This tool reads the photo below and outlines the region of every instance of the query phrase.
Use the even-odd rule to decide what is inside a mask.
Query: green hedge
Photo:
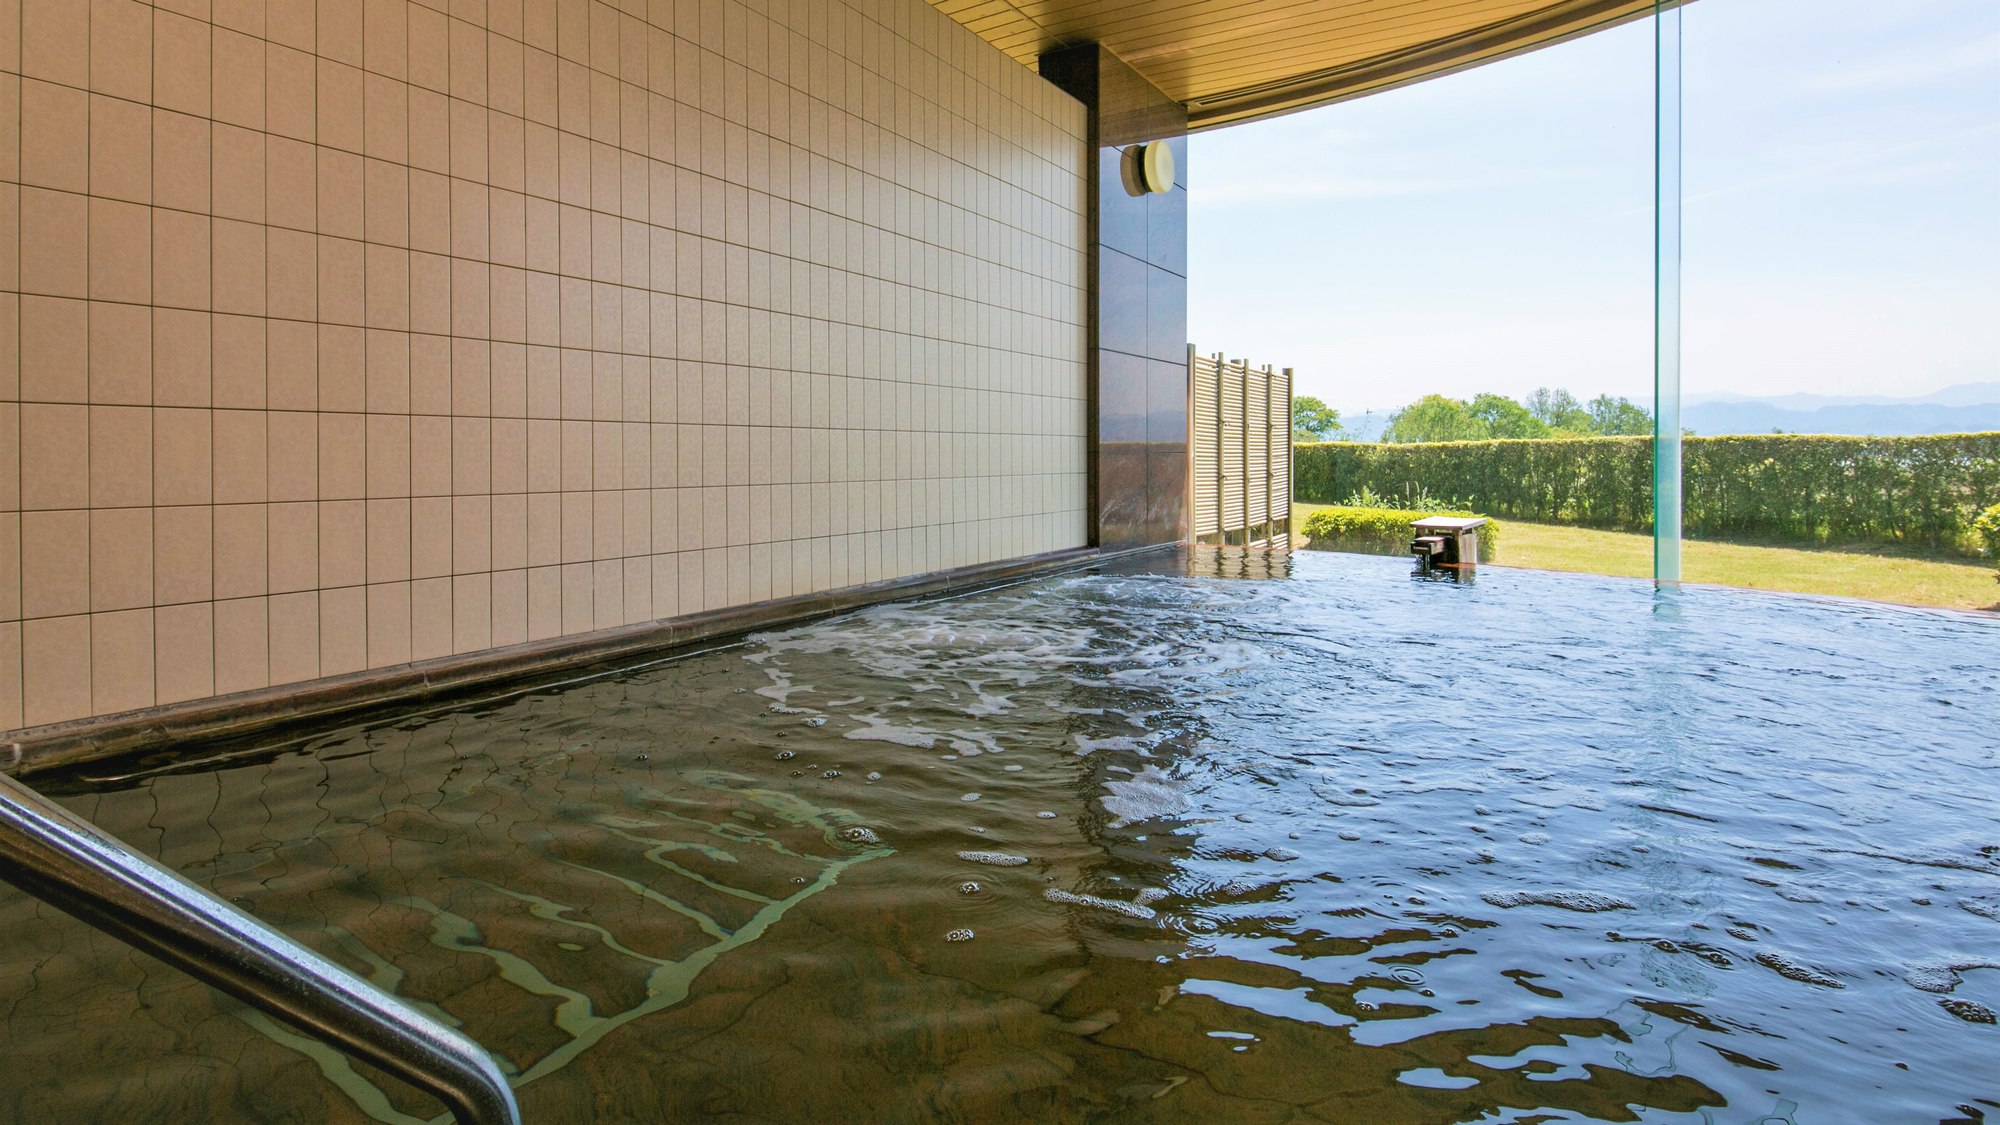
[[[1902,543],[1970,549],[1970,524],[1981,510],[2000,501],[2000,433],[1885,438],[1797,435],[1686,438],[1683,443],[1684,530],[1697,537],[1769,538],[1802,543]],[[1339,503],[1365,489],[1387,496],[1431,495],[1485,512],[1528,520],[1635,531],[1651,530],[1651,438],[1617,437],[1410,444],[1321,443],[1296,447],[1295,498],[1308,503]]]
[[[1464,511],[1424,511],[1336,506],[1317,510],[1307,517],[1300,530],[1309,548],[1372,554],[1407,554],[1413,538],[1412,522],[1433,516],[1470,516],[1476,513]],[[1497,560],[1500,529],[1498,522],[1490,520],[1478,530],[1481,561]]]

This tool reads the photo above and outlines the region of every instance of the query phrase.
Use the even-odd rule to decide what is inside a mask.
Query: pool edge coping
[[[370,715],[389,715],[441,700],[546,688],[579,675],[609,675],[646,657],[665,657],[772,628],[788,627],[885,602],[951,596],[1178,546],[1170,543],[1120,550],[1080,547],[760,602],[276,686],[15,730],[0,734],[0,772],[24,778],[99,761],[181,749],[213,751],[206,743],[252,739],[292,728],[323,728]]]

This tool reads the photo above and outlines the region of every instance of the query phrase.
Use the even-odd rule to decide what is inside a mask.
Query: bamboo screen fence
[[[1288,548],[1292,481],[1291,407],[1292,369],[1252,368],[1247,360],[1225,360],[1223,354],[1204,355],[1189,346],[1190,507],[1196,543]]]

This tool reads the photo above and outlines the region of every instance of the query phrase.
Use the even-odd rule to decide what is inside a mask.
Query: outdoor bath
[[[954,599],[887,605],[602,678],[239,750],[212,761],[89,769],[40,784],[90,820],[481,1042],[512,1075],[527,1121],[995,1121],[1896,1121],[1977,1119],[2000,1110],[2000,836],[1991,701],[2000,697],[2000,623],[1972,615],[1514,570],[1488,570],[1472,585],[1412,581],[1407,560],[1302,552],[1261,582],[1189,577],[1179,556],[1035,580]],[[0,1115],[22,1121],[430,1120],[437,1105],[11,890],[0,901],[8,1004]]]

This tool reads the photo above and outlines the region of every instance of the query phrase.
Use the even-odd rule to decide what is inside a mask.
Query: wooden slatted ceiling
[[[1030,69],[1043,51],[1073,43],[1099,41],[1188,110],[1191,129],[1211,128],[1357,97],[1497,59],[1654,13],[1655,0],[930,0],[937,7]]]

